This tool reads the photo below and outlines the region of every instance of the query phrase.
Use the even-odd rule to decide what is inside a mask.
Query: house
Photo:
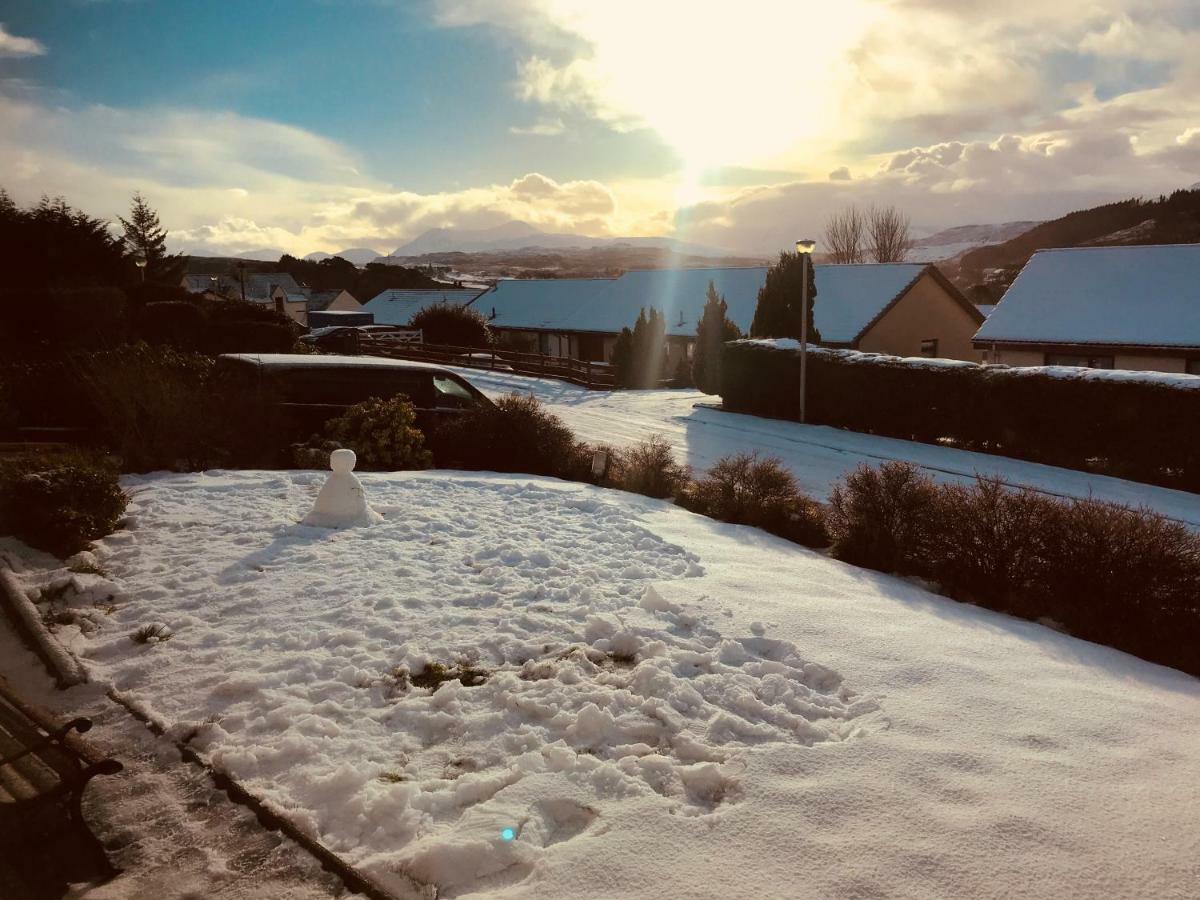
[[[768,269],[764,267],[641,270],[629,272],[615,279],[582,279],[502,281],[474,302],[504,339],[535,333],[544,352],[588,360],[609,360],[617,335],[623,327],[632,326],[641,308],[657,308],[665,317],[669,367],[691,352],[710,281],[727,302],[729,318],[748,333]],[[927,356],[979,361],[981,356],[970,341],[985,317],[934,266],[925,264],[873,264],[865,265],[816,265],[814,319],[824,345],[908,356]]]
[[[1035,253],[973,339],[976,347],[987,352],[987,362],[1016,366],[1065,365],[1200,374],[1200,244],[1184,244],[1050,249]]]
[[[347,291],[342,289],[334,289],[330,290],[309,290],[306,305],[310,314],[314,312],[357,312],[363,309],[362,304]]]
[[[417,312],[439,303],[444,303],[461,306],[469,306],[482,292],[477,289],[458,289],[449,287],[445,289],[431,289],[409,290],[397,289],[385,290],[363,305],[364,310],[373,314],[375,324],[406,326]]]
[[[182,287],[192,293],[213,293],[227,298],[238,299],[244,298],[248,301],[270,306],[302,325],[307,325],[309,289],[300,285],[289,273],[272,273],[246,272],[239,275],[185,275],[180,283]]]

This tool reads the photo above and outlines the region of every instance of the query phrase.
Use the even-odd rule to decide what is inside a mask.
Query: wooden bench
[[[94,776],[115,774],[123,770],[120,762],[104,757],[76,736],[91,729],[91,720],[79,717],[61,725],[52,721],[49,716],[18,698],[0,677],[0,856],[15,850],[37,853],[48,844],[70,842],[72,856],[79,851],[89,856],[98,875],[109,877],[116,873],[102,847],[83,819],[81,806],[83,791]]]

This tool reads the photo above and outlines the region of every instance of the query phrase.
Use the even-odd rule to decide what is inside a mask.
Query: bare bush
[[[879,208],[873,206],[869,211],[867,228],[869,255],[875,263],[887,263],[904,262],[912,245],[909,218],[893,205]]]
[[[680,497],[679,503],[694,511],[729,523],[750,525],[807,546],[824,546],[829,544],[821,506],[803,493],[792,474],[775,458],[760,459],[755,453],[741,453],[722,458],[703,478],[689,487]]]
[[[611,477],[616,486],[624,490],[657,498],[667,498],[676,496],[690,480],[690,470],[675,459],[671,446],[662,435],[653,435],[648,439],[633,446],[616,451]]]
[[[928,570],[926,559],[933,516],[936,508],[937,490],[931,479],[912,464],[892,461],[874,469],[862,464],[835,486],[830,496],[828,526],[833,542],[833,553],[838,559],[883,571],[907,574],[925,574]]]

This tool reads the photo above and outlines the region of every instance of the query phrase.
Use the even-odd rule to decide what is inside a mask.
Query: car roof
[[[287,354],[224,354],[219,358],[239,361],[265,369],[300,369],[347,368],[425,371],[434,372],[457,378],[462,377],[438,365],[416,361],[367,356]]]

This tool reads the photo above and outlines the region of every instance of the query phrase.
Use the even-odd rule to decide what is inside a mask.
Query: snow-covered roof
[[[606,304],[606,291],[613,283],[614,279],[505,279],[497,282],[493,288],[479,297],[475,305],[493,327],[525,328],[538,329],[567,328],[566,322],[582,310]]]
[[[768,267],[725,267],[715,268],[639,270],[626,273],[615,280],[581,279],[503,281],[476,303],[486,316],[496,306],[497,317],[492,323],[498,327],[549,329],[614,333],[633,324],[642,308],[655,308],[664,314],[668,335],[694,336],[710,280],[728,304],[728,317],[747,333],[754,315],[758,292],[766,277]],[[814,313],[816,324],[824,341],[850,344],[929,267],[923,264],[815,265],[817,292]]]
[[[218,286],[218,276],[206,274],[186,274],[182,280],[182,287],[186,290],[192,293],[202,293],[212,290],[216,290]]]
[[[997,304],[976,304],[976,308],[985,318],[990,317],[991,313],[996,309]]]
[[[426,369],[445,371],[446,367],[440,364],[410,360],[398,360],[384,357],[323,354],[318,355],[302,354],[264,354],[223,354],[222,358],[234,359],[271,368],[306,369],[316,369],[332,367],[341,368],[349,367],[362,368],[412,369]]]
[[[480,293],[477,289],[429,289],[414,290],[392,289],[382,292],[363,305],[364,310],[374,314],[376,324],[399,325],[406,325],[416,313],[430,306],[441,303],[459,306],[469,305]]]
[[[1045,250],[1036,252],[975,336],[977,342],[1050,344],[1055,345],[1085,344],[1121,347],[1200,347],[1200,244],[1153,246],[1094,247]]]
[[[274,287],[282,287],[290,299],[307,299],[308,289],[301,286],[290,273],[283,272],[265,273],[253,273],[247,272],[245,276],[245,291],[247,299],[262,300],[270,299]]]

